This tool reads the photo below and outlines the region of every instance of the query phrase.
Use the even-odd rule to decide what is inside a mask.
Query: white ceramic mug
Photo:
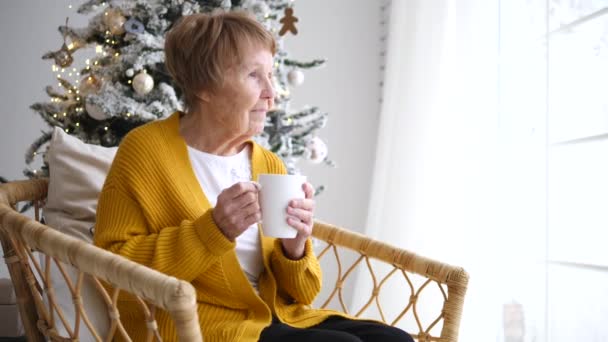
[[[306,197],[303,189],[303,185],[306,181],[306,176],[298,175],[260,174],[258,177],[258,182],[261,187],[259,195],[260,204],[262,215],[262,231],[265,236],[279,238],[294,238],[297,234],[297,230],[289,225],[287,222],[288,215],[286,211],[290,201],[294,199],[302,199]]]

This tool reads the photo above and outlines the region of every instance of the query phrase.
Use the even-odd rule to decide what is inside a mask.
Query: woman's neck
[[[235,136],[234,133],[213,124],[212,120],[205,120],[203,114],[198,113],[193,113],[181,114],[179,128],[180,134],[185,141],[187,145],[201,151],[212,154],[224,156],[229,156],[237,154],[245,147],[249,137]]]

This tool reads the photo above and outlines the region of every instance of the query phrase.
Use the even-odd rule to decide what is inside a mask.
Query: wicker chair
[[[181,341],[202,341],[197,315],[195,291],[191,284],[163,274],[61,233],[39,222],[39,207],[46,198],[48,182],[43,179],[0,184],[0,236],[6,260],[18,300],[18,304],[28,341],[77,341],[79,329],[89,329],[96,340],[111,340],[116,337],[130,340],[121,323],[116,306],[119,291],[125,291],[136,296],[145,314],[149,341],[159,338],[154,318],[156,308],[166,310],[174,320]],[[376,310],[381,320],[393,325],[400,324],[408,316],[418,331],[407,330],[419,341],[457,342],[463,303],[469,277],[463,269],[431,260],[332,225],[316,222],[313,234],[322,245],[317,246],[321,263],[332,262],[338,271],[334,281],[324,282],[324,291],[327,295],[320,307],[327,307],[336,304],[340,310],[348,311],[343,298],[348,282],[354,283],[357,268],[366,268],[370,277],[372,290],[359,310],[350,314],[357,316],[370,314],[368,309]],[[76,282],[66,280],[72,294],[76,315],[75,323],[70,327],[56,301],[48,277],[34,253],[43,254],[42,261],[48,265],[55,263],[63,272],[62,263],[71,265],[80,271]],[[87,310],[82,304],[81,288],[84,277],[91,279],[107,305],[110,327],[109,331],[100,332],[91,324]],[[401,300],[401,308],[393,320],[388,320],[383,308],[383,298],[380,293],[390,279],[400,279],[405,288],[403,298],[387,298],[392,304]],[[422,291],[430,292],[433,287],[440,304],[432,320],[423,321],[418,314],[421,310],[419,298]],[[31,200],[35,205],[35,220],[16,212],[16,203]],[[101,282],[110,283],[115,290],[109,294]],[[388,271],[381,277],[377,275],[379,267]],[[346,257],[343,251],[350,251],[352,257]],[[350,266],[344,271],[345,258]],[[61,335],[59,331],[67,331],[67,335]]]

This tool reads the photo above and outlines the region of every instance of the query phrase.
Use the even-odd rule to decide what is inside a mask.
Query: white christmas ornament
[[[298,86],[302,84],[304,80],[304,73],[298,69],[294,69],[289,72],[287,76],[289,84],[293,86]]]
[[[318,137],[314,137],[308,144],[308,148],[310,151],[310,155],[309,160],[316,164],[321,163],[327,157],[328,151],[326,144]]]
[[[95,104],[89,103],[88,102],[85,104],[85,108],[89,116],[94,119],[100,121],[104,120],[108,118],[108,115],[103,111],[101,107]]]
[[[134,70],[132,68],[128,68],[130,69],[127,69],[125,73],[127,77],[133,77],[134,75]]]
[[[137,94],[142,96],[147,94],[153,89],[154,85],[154,81],[152,77],[146,73],[142,71],[133,78],[132,84],[134,89]]]
[[[258,18],[263,19],[265,19],[269,14],[271,10],[269,6],[266,2],[262,2],[255,0],[246,0],[242,2],[241,7],[246,10],[255,14]]]

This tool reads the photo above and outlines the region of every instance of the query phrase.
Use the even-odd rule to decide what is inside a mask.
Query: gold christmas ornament
[[[63,33],[63,45],[59,50],[46,53],[42,58],[45,59],[54,59],[55,63],[59,66],[63,68],[69,67],[73,61],[73,57],[71,53],[70,49],[66,43],[67,33]],[[69,18],[66,18],[66,27],[68,27],[68,22]],[[71,44],[73,49],[74,45]]]
[[[73,58],[70,51],[65,43],[64,43],[61,49],[55,52],[53,57],[55,61],[55,63],[63,68],[68,67],[73,63]]]
[[[126,19],[118,9],[113,8],[107,10],[104,15],[103,21],[109,31],[114,35],[122,35],[125,31],[124,26]]]
[[[144,71],[139,72],[133,79],[132,84],[133,88],[138,95],[142,96],[148,94],[152,90],[154,86],[154,82],[153,78]]]
[[[96,93],[101,89],[102,83],[98,78],[93,75],[90,75],[81,80],[79,88],[80,94],[80,95],[85,96],[87,95]]]

